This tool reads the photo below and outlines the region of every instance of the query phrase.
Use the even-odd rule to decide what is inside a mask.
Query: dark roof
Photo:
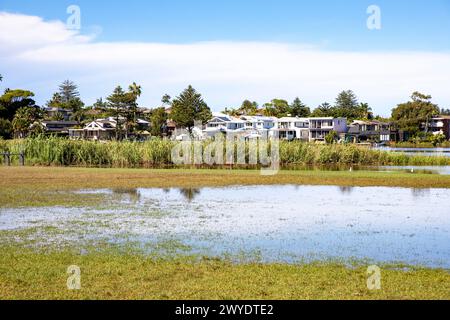
[[[41,123],[45,124],[54,125],[69,125],[67,126],[74,125],[78,125],[78,122],[74,121],[44,121]]]

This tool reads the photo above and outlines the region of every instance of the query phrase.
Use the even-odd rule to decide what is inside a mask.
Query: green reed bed
[[[117,168],[138,168],[145,167],[149,168],[166,167],[172,165],[171,152],[176,143],[172,141],[157,139],[145,142],[109,142],[75,141],[59,138],[32,138],[23,140],[0,141],[0,152],[25,153],[27,165],[54,166],[110,167]],[[450,165],[450,158],[444,157],[418,156],[409,156],[405,154],[370,149],[370,148],[347,144],[326,145],[306,143],[296,141],[292,142],[282,141],[280,145],[280,161],[283,166],[298,165],[334,165],[338,164],[345,165]],[[249,159],[249,148],[246,147],[246,159]],[[204,147],[211,142],[203,142]],[[13,159],[13,163],[17,163],[17,159]]]

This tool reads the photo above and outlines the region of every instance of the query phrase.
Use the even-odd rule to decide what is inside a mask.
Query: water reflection
[[[182,188],[184,189],[179,189],[179,193],[189,202],[192,202],[195,198],[201,194],[201,190],[200,189],[190,188]]]
[[[412,191],[412,195],[416,198],[425,197],[429,197],[431,192],[431,189],[427,189],[413,188]]]
[[[139,190],[140,189],[132,188],[115,188],[111,190],[113,194],[113,195],[117,195],[123,197],[125,196],[131,202],[139,202],[141,198],[141,194]]]
[[[342,186],[338,188],[340,189],[338,190],[340,190],[342,194],[351,194],[354,188],[355,187],[347,186]]]

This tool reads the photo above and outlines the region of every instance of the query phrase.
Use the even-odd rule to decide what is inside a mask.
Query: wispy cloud
[[[42,102],[49,98],[59,82],[69,77],[79,83],[81,92],[89,103],[97,97],[107,95],[118,84],[126,85],[134,81],[140,83],[145,91],[140,103],[147,106],[157,105],[162,94],[167,92],[175,95],[190,83],[199,89],[213,108],[219,110],[223,107],[236,105],[246,98],[264,102],[276,97],[292,98],[299,96],[313,107],[324,101],[332,102],[339,91],[345,89],[353,89],[363,101],[367,101],[380,113],[387,114],[396,103],[403,101],[416,89],[433,95],[442,106],[450,106],[450,93],[448,89],[450,69],[450,53],[412,52],[333,52],[305,45],[278,43],[252,42],[210,42],[186,44],[99,42],[92,36],[85,36],[69,30],[59,21],[46,21],[37,17],[2,12],[0,16],[0,73],[4,73],[6,86],[28,86],[37,93],[38,100]]]

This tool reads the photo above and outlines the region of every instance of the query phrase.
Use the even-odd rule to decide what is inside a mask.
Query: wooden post
[[[21,166],[25,166],[25,157],[24,152],[21,152],[19,155],[19,165]]]
[[[4,161],[6,166],[10,166],[11,164],[10,152],[6,152],[4,155]]]

